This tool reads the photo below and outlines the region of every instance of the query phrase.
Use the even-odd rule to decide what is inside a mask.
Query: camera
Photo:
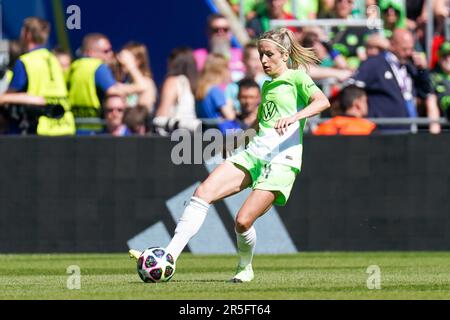
[[[8,107],[10,110],[10,114],[17,115],[25,115],[29,118],[35,118],[33,117],[39,118],[40,116],[44,116],[55,119],[61,119],[65,113],[65,108],[61,105],[50,105],[42,106],[20,105],[11,105]]]
[[[58,104],[51,104],[43,106],[19,105],[9,105],[2,107],[0,105],[0,110],[6,119],[9,124],[9,126],[15,128],[13,131],[18,133],[25,134],[36,134],[39,117],[44,116],[55,119],[60,119],[65,115],[65,110],[63,106]]]

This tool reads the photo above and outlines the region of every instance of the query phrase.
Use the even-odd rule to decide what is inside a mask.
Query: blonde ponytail
[[[298,43],[292,31],[286,28],[281,28],[281,29],[269,31],[262,35],[259,41],[266,40],[273,42],[275,42],[282,51],[286,51],[289,55],[289,59],[288,66],[291,69],[297,69],[301,68],[308,69],[310,65],[315,64],[319,64],[321,61],[315,54],[312,49],[305,48]]]

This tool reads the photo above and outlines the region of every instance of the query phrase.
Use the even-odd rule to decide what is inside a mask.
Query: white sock
[[[206,217],[210,205],[206,202],[196,197],[192,197],[190,202],[179,221],[175,231],[175,234],[171,241],[167,247],[166,250],[177,260],[179,256],[192,237],[198,232],[204,221]]]
[[[237,239],[237,243],[239,258],[240,258],[239,265],[241,267],[245,267],[252,263],[254,251],[256,244],[257,237],[255,228],[253,227],[247,231],[241,234],[236,231]]]

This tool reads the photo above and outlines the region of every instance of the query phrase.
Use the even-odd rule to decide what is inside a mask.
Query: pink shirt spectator
[[[231,81],[236,82],[240,80],[244,77],[245,73],[245,66],[243,62],[243,50],[240,48],[231,48],[231,55],[229,63],[229,67],[231,74]],[[194,55],[197,65],[199,72],[203,69],[205,62],[209,52],[206,48],[202,48],[194,51]]]

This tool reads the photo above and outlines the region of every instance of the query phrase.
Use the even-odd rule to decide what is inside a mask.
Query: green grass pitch
[[[450,252],[398,252],[354,253],[303,253],[292,255],[256,256],[254,261],[255,279],[251,284],[234,284],[226,282],[233,274],[237,258],[233,256],[195,256],[185,253],[179,259],[175,276],[171,282],[159,284],[145,284],[138,278],[135,262],[129,259],[126,253],[122,254],[52,255],[0,255],[0,299],[126,299],[167,300],[223,300],[324,299],[450,299]],[[81,290],[68,290],[67,283],[69,276],[66,269],[72,265],[79,265],[81,272]],[[379,266],[381,273],[381,290],[368,290],[367,285],[368,275],[367,268],[371,265]]]

